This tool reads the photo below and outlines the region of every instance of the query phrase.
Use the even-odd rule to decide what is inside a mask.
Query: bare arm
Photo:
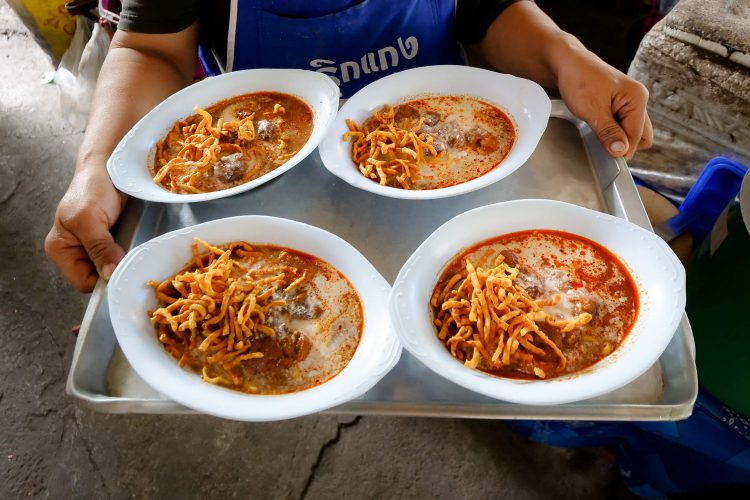
[[[45,250],[48,256],[60,269],[63,275],[80,291],[91,291],[99,275],[107,279],[124,254],[123,250],[115,244],[110,229],[121,213],[126,198],[112,186],[105,167],[106,161],[117,144],[137,120],[165,98],[190,83],[194,75],[197,50],[198,28],[196,23],[179,33],[158,35],[122,32],[116,33],[101,71],[93,101],[87,129],[78,152],[74,177],[56,212],[54,224],[45,242]]]
[[[191,83],[194,75],[197,50],[197,23],[184,30],[173,34],[143,34],[118,31],[113,39],[98,80],[87,129],[79,150],[76,171],[89,168],[101,168],[119,141],[134,123],[165,98],[178,90]]]
[[[642,85],[604,62],[586,48],[573,36],[563,31],[533,2],[522,1],[509,6],[492,24],[478,47],[482,55],[495,69],[533,80],[547,88],[557,88],[571,111],[590,125],[608,151],[614,156],[624,156],[629,159],[637,149],[649,147],[652,139],[651,123],[646,112],[648,93]]]

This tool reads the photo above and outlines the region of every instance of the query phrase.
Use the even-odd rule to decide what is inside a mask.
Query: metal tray
[[[117,231],[117,240],[127,249],[170,230],[226,216],[244,214],[265,214],[293,219],[324,228],[348,240],[367,257],[389,282],[393,281],[404,261],[435,228],[454,216],[475,207],[506,200],[525,198],[544,198],[562,200],[622,217],[648,229],[652,229],[625,162],[609,158],[588,126],[571,115],[560,101],[554,101],[549,125],[535,153],[523,167],[504,180],[478,191],[453,198],[425,201],[397,200],[378,196],[351,187],[326,171],[316,152],[298,166],[261,187],[235,197],[194,204],[166,205],[130,200]],[[475,394],[434,375],[405,351],[395,368],[368,393],[328,412],[335,413],[507,419],[673,420],[689,417],[698,391],[692,332],[685,316],[665,352],[649,371],[623,388],[603,396],[581,402],[554,406],[526,406],[499,401]],[[95,410],[113,413],[188,413],[192,412],[157,393],[135,374],[118,347],[108,312],[105,284],[100,281],[91,297],[77,340],[66,391]]]

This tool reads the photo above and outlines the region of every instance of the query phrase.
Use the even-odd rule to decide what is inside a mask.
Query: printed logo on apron
[[[460,49],[453,35],[455,0],[318,0],[314,2],[303,0],[231,0],[226,71],[264,67],[309,69],[329,75],[340,87],[342,96],[347,97],[369,83],[393,72],[414,67],[437,64],[463,64]]]
[[[340,86],[354,80],[358,80],[361,76],[376,73],[380,71],[386,71],[390,68],[395,69],[399,64],[399,55],[404,62],[413,59],[417,56],[419,49],[419,43],[416,36],[410,36],[404,41],[400,36],[397,40],[398,51],[392,46],[387,46],[375,51],[371,51],[365,54],[358,60],[342,62],[339,66],[335,61],[324,59],[313,59],[309,64],[312,69],[327,74]]]

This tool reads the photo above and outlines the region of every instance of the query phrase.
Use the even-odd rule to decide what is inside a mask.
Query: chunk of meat
[[[296,319],[309,320],[318,318],[322,314],[323,310],[319,304],[314,302],[309,296],[304,296],[300,298],[292,291],[291,293],[277,292],[273,294],[273,300],[284,300],[288,304],[282,309],[288,313],[291,318]]]
[[[213,167],[213,173],[217,179],[225,183],[235,182],[242,179],[245,173],[246,168],[242,160],[242,153],[235,153],[225,156],[215,163]]]
[[[448,132],[446,139],[447,144],[451,147],[456,149],[460,149],[464,147],[466,143],[464,135],[460,129],[456,128],[451,128]]]
[[[305,335],[295,329],[288,335],[281,338],[279,342],[285,358],[296,361],[301,361],[305,359],[311,350],[311,343]]]
[[[448,145],[445,141],[435,136],[432,136],[433,139],[432,144],[433,148],[435,149],[437,153],[439,153],[447,149]]]
[[[424,124],[431,127],[436,125],[441,119],[441,115],[437,112],[433,111],[427,111],[422,114],[424,120]]]
[[[256,127],[256,135],[260,140],[269,141],[274,141],[278,138],[280,130],[279,121],[276,119],[272,120],[262,119],[257,122]]]
[[[263,357],[253,360],[248,366],[257,372],[262,373],[271,370],[275,367],[286,368],[290,367],[295,363],[303,360],[309,355],[311,348],[311,344],[308,338],[303,334],[296,330],[284,329],[283,332],[277,330],[277,336],[261,336],[253,339],[252,347],[253,351],[263,353]]]
[[[323,313],[323,309],[317,304],[313,304],[309,297],[306,297],[300,300],[294,300],[288,301],[286,308],[292,318],[299,319],[314,319],[318,317]]]
[[[460,149],[464,147],[465,143],[464,135],[460,127],[455,122],[449,121],[447,122],[440,122],[434,126],[425,125],[417,132],[433,137],[433,147],[439,152],[448,148]]]
[[[475,127],[466,132],[466,142],[474,149],[483,154],[488,154],[498,149],[499,145],[499,142],[496,137],[486,130],[480,127]]]
[[[600,302],[598,298],[594,295],[587,296],[583,297],[576,300],[572,301],[574,304],[573,313],[577,315],[585,312],[591,314],[593,319],[599,317]]]
[[[420,111],[416,108],[412,106],[405,104],[395,106],[394,111],[394,121],[400,126],[404,126],[406,121],[413,125],[418,123],[420,116]]]
[[[506,249],[500,251],[504,258],[504,262],[511,267],[517,267],[519,262],[517,256],[513,251]]]
[[[488,132],[484,129],[480,127],[474,127],[466,132],[466,139],[469,144],[473,146],[479,142],[484,136],[488,135]]]
[[[238,138],[238,133],[235,129],[230,131],[224,131],[221,136],[220,138],[220,142],[223,143],[236,143]]]
[[[516,268],[519,269],[519,274],[517,280],[518,285],[522,287],[534,299],[541,297],[546,291],[543,278],[541,276],[535,269],[525,264],[517,263]]]

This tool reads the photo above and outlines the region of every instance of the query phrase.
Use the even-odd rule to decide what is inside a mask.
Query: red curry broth
[[[313,127],[313,114],[311,108],[300,99],[292,95],[276,92],[257,92],[232,97],[214,104],[205,110],[212,116],[214,127],[220,118],[225,122],[241,120],[253,115],[254,140],[238,140],[236,132],[222,133],[218,144],[227,146],[218,156],[217,160],[190,186],[200,192],[218,191],[237,186],[258,178],[278,168],[302,148],[309,138]],[[178,121],[173,128],[157,146],[151,174],[155,176],[159,168],[183,150],[183,143],[190,134],[187,128],[200,122],[202,117],[196,114],[182,121]],[[191,193],[175,182],[171,173],[159,182],[163,187],[176,193]],[[175,176],[184,174],[189,168],[181,167],[174,172]],[[228,145],[236,145],[240,148],[229,149]]]
[[[558,305],[542,307],[544,311],[559,319],[569,319],[585,311],[592,315],[592,321],[565,334],[560,329],[539,321],[538,326],[565,354],[567,365],[563,371],[556,371],[557,360],[552,356],[534,360],[534,365],[543,367],[549,378],[584,370],[614,352],[631,330],[637,318],[639,306],[638,292],[634,281],[627,269],[614,254],[599,244],[580,236],[565,232],[550,230],[528,230],[504,235],[480,242],[463,251],[451,260],[435,286],[435,290],[442,289],[449,278],[463,269],[467,257],[477,267],[492,267],[498,253],[504,254],[506,263],[519,269],[518,284],[524,288],[533,299],[551,298],[555,294],[560,294],[561,300]],[[514,363],[498,370],[480,366],[479,369],[493,375],[510,378],[535,379],[531,363],[517,358]],[[433,314],[437,316],[437,310],[433,308]]]
[[[239,264],[231,275],[241,283],[290,271],[289,277],[282,283],[272,281],[265,284],[257,291],[259,296],[273,288],[268,300],[286,302],[265,309],[261,323],[272,329],[272,333],[257,333],[243,340],[251,343],[250,351],[260,353],[262,357],[247,359],[230,369],[217,358],[217,351],[212,348],[203,351],[199,346],[206,336],[202,320],[197,323],[198,339],[193,339],[170,328],[163,321],[157,324],[157,334],[179,339],[179,348],[171,352],[177,359],[186,359],[186,365],[200,374],[206,369],[204,377],[221,378],[220,384],[240,391],[258,394],[280,394],[301,391],[321,384],[337,375],[350,361],[359,344],[364,326],[363,308],[357,291],[344,275],[330,264],[314,256],[292,249],[270,245],[253,244],[251,253],[243,252],[240,246],[233,250],[230,259]],[[197,271],[197,265],[192,262],[176,275]],[[287,285],[303,275],[303,283],[288,291]],[[175,287],[168,287],[164,292],[169,296],[179,296]],[[182,344],[190,342],[188,354],[184,350]],[[162,340],[166,348],[171,348],[170,344]],[[167,305],[164,301],[160,301],[161,308]],[[232,246],[222,245],[221,250]]]
[[[509,153],[516,141],[516,130],[511,118],[496,106],[473,97],[457,95],[423,97],[394,106],[396,126],[408,129],[423,122],[417,133],[432,138],[432,144],[440,157],[421,164],[418,174],[414,179],[414,189],[439,189],[470,181],[483,175],[498,167]]]

